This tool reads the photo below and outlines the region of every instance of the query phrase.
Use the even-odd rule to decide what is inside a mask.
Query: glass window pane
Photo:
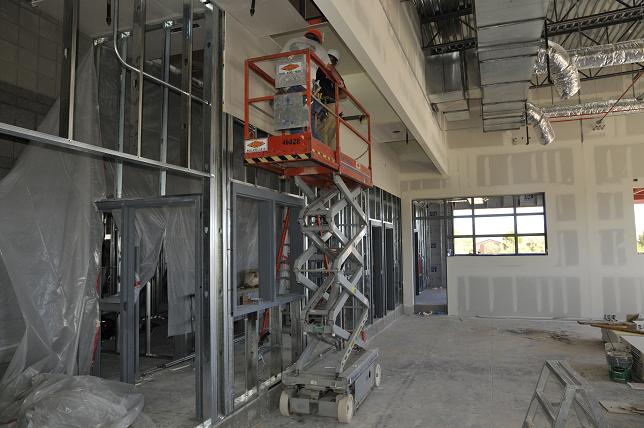
[[[517,234],[532,233],[544,233],[544,215],[527,215],[525,216],[517,216]]]
[[[513,196],[495,196],[493,197],[488,197],[474,198],[474,214],[477,215],[514,214],[513,201]]]
[[[476,254],[483,254],[492,255],[501,254],[515,254],[515,241],[514,237],[487,237],[485,238],[476,238]]]
[[[517,208],[543,207],[544,203],[544,193],[537,193],[535,194],[529,194],[517,195]],[[522,211],[525,212],[531,212],[529,211]]]
[[[485,215],[495,215],[506,214],[513,215],[514,213],[514,209],[512,208],[485,208],[481,209],[474,209],[476,210],[474,212],[476,216]]]
[[[518,238],[518,247],[519,254],[545,254],[546,252],[545,236],[522,236]]]
[[[451,209],[453,216],[472,216],[471,199],[467,198],[458,198],[456,199],[448,200],[448,204],[451,204]]]
[[[637,253],[644,254],[644,188],[634,188],[633,191],[634,213],[635,220],[636,242]]]
[[[517,207],[517,213],[521,214],[524,213],[543,213],[544,211],[544,207],[542,206],[535,206],[533,207]]]
[[[236,264],[235,280],[237,289],[237,305],[257,304],[259,300],[259,201],[242,197],[238,197],[236,204],[236,208],[239,214],[236,217],[236,231],[234,244],[235,252],[234,256]]]
[[[472,217],[466,217],[464,218],[453,218],[453,235],[472,235],[473,232],[472,227]]]
[[[469,255],[473,254],[473,242],[472,238],[454,238],[454,255]]]
[[[475,229],[476,235],[514,234],[514,216],[503,216],[501,217],[475,217]]]

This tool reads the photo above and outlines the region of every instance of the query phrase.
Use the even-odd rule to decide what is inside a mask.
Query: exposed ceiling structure
[[[644,3],[640,0],[552,0],[549,5],[545,21],[546,25],[543,36],[569,49],[633,39],[644,38],[644,26],[641,22],[644,18]],[[422,42],[427,54],[432,55],[469,49],[477,47],[477,37],[474,0],[413,0],[419,15],[421,26]]]
[[[592,58],[593,50],[607,52],[625,46],[621,42],[644,39],[644,1],[640,0],[528,0],[519,2],[502,0],[413,0],[420,19],[422,41],[427,61],[428,88],[430,100],[443,115],[447,126],[452,122],[473,119],[481,124],[484,131],[515,129],[526,123],[525,105],[528,88],[546,87],[558,83],[552,67],[553,61],[560,60],[561,72],[564,81],[574,75],[576,81],[570,89],[572,94],[564,92],[566,88],[556,87],[564,99],[575,93],[580,81],[592,80],[623,75],[634,75],[644,68],[644,64],[637,59],[616,61],[578,61],[580,55]],[[531,66],[540,54],[552,55],[556,46],[561,47],[556,58],[551,57],[547,73],[535,74]],[[529,29],[532,34],[528,39],[519,40]],[[575,67],[579,63],[585,63],[586,67]],[[570,64],[577,69],[564,69]],[[497,35],[490,38],[490,32]]]

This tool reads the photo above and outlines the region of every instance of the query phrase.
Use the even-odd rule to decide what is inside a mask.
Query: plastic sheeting
[[[0,364],[9,363],[19,342],[24,333],[25,328],[24,323],[14,290],[10,283],[2,258],[0,256]]]
[[[193,209],[186,207],[137,209],[135,217],[135,245],[137,249],[136,273],[137,279],[137,298],[154,275],[163,245],[167,266],[168,292],[168,337],[193,332],[195,268],[195,222]],[[118,118],[120,66],[109,43],[100,47],[100,69],[101,83],[99,100],[101,108],[101,128],[107,147],[118,148]],[[162,89],[157,85],[146,83],[144,89],[142,145],[143,156],[159,160],[161,119]],[[145,167],[123,164],[123,198],[145,198],[159,195],[159,172]],[[187,153],[181,151],[181,121],[172,119],[180,116],[180,97],[170,91],[169,97],[168,144],[167,160],[171,163],[181,164]],[[203,147],[200,143],[202,132],[201,107],[193,103],[191,160],[192,168],[199,168],[203,163]],[[178,194],[202,193],[201,181],[167,173],[167,195]],[[124,126],[125,141],[124,150],[133,153],[135,149],[128,138],[131,128],[127,114]],[[108,168],[108,183],[114,183],[115,169]],[[115,220],[120,228],[120,219],[116,211]],[[116,194],[115,188],[110,194]],[[153,62],[150,67],[155,67]]]
[[[168,223],[165,242],[165,254],[168,276],[168,301],[172,303],[168,307],[168,336],[194,332],[193,322],[194,314],[194,300],[196,277],[195,265],[196,253],[195,241],[196,219],[193,207],[166,208]]]
[[[89,427],[122,428],[132,427],[141,428],[153,427],[154,425],[142,412],[144,401],[143,395],[133,391],[135,386],[90,376],[72,376],[56,374],[40,374],[32,377],[32,387],[27,394],[16,397],[19,408],[13,422],[19,427],[55,427],[84,428]],[[4,423],[0,418],[0,424]]]
[[[31,144],[26,147],[15,166],[0,183],[0,252],[6,271],[6,277],[1,282],[12,287],[25,324],[25,332],[0,383],[0,421],[10,416],[16,411],[14,398],[24,395],[33,388],[32,379],[37,373],[53,373],[69,375],[88,373],[92,360],[99,315],[96,289],[102,231],[101,218],[92,202],[104,195],[101,161],[72,152]],[[93,58],[90,54],[80,63],[77,83],[75,139],[101,145],[96,104],[96,78],[93,68]],[[57,134],[60,102],[56,102],[38,129],[49,134]]]
[[[260,205],[257,200],[244,197],[238,197],[236,201],[236,209],[238,213],[244,213],[236,217],[236,232],[234,240],[236,267],[235,275],[237,288],[245,287],[246,279],[246,275],[259,271],[259,209]]]

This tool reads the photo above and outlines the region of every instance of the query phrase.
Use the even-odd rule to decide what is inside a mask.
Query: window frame
[[[491,257],[502,256],[548,256],[548,236],[546,199],[545,192],[526,193],[503,195],[469,196],[461,197],[445,198],[445,207],[453,199],[467,200],[470,206],[471,214],[454,216],[454,209],[446,211],[437,216],[428,216],[435,218],[440,218],[446,221],[445,236],[447,241],[450,245],[451,253],[448,253],[448,257],[475,256]],[[480,234],[476,234],[476,218],[494,218],[497,217],[513,217],[513,233]],[[505,237],[514,239],[514,253],[487,254],[477,253],[476,238],[505,238]],[[512,197],[512,207],[501,207],[513,209],[511,213],[477,214],[475,211],[487,208],[476,208],[475,199],[496,198],[507,198]],[[543,233],[518,233],[518,218],[526,216],[543,216]],[[519,252],[519,239],[525,237],[544,237],[544,252],[532,253]],[[533,212],[517,212],[517,208],[522,207],[519,203],[521,197],[533,194],[535,198],[541,195],[543,211],[539,213]],[[471,219],[471,234],[454,234],[454,223],[454,219]],[[471,240],[471,254],[454,254],[454,238]],[[413,215],[414,221],[425,218]]]

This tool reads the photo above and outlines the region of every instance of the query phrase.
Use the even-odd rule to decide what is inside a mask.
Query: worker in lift
[[[333,149],[336,147],[336,123],[334,115],[336,107],[336,96],[335,85],[337,81],[340,89],[346,89],[344,81],[336,68],[340,58],[339,51],[332,49],[327,52],[331,62],[328,67],[332,75],[328,76],[323,70],[319,69],[317,73],[317,79],[320,83],[321,91],[321,99],[327,108],[319,116],[323,118],[319,123],[319,128],[325,143]],[[340,91],[340,99],[346,99],[346,93]],[[341,117],[342,113],[339,107],[338,112]]]
[[[326,49],[322,46],[324,39],[324,35],[319,29],[310,29],[305,32],[304,36],[296,37],[287,41],[283,47],[282,52],[287,52],[306,49],[310,49],[321,61],[327,65],[332,64]],[[317,78],[319,66],[311,60],[310,69],[310,75],[312,87],[312,93],[315,97],[313,100],[311,110],[312,121],[311,128],[313,136],[319,140],[323,139],[318,130],[325,120],[322,116],[324,109],[315,98],[319,99],[320,91],[320,84]],[[300,92],[306,89],[300,86],[290,87],[288,92]]]

